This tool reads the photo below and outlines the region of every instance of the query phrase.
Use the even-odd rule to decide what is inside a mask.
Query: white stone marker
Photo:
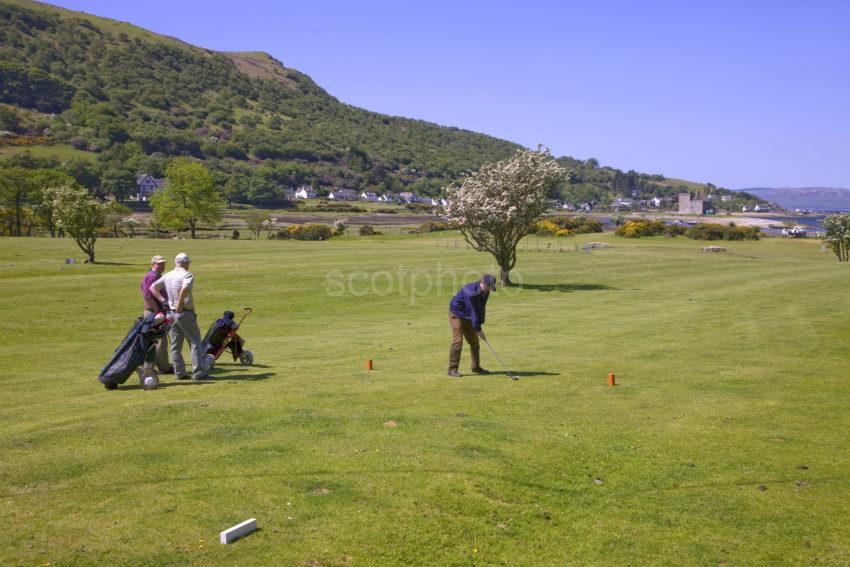
[[[220,533],[220,544],[228,544],[251,533],[257,529],[256,518],[252,518],[225,530]]]

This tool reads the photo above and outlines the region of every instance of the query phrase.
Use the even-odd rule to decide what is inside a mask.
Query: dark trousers
[[[168,342],[169,340],[167,336],[163,336],[158,341],[155,351],[156,355],[156,359],[155,359],[157,370],[164,373],[167,372],[171,369],[171,365],[169,361],[169,351]],[[156,313],[156,311],[146,308],[143,315],[146,316],[151,313]]]
[[[479,339],[473,328],[471,321],[456,316],[456,315],[449,313],[449,319],[452,331],[452,342],[450,350],[449,363],[449,370],[457,370],[459,366],[464,337],[469,344],[471,353],[471,368],[476,369],[480,367],[480,362],[479,358],[480,348]]]

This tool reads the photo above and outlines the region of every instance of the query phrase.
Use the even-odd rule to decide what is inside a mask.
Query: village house
[[[758,205],[757,203],[753,209],[754,212],[770,212],[770,209],[768,205]]]
[[[136,182],[138,189],[138,201],[146,201],[150,199],[151,194],[164,186],[165,180],[156,178],[148,174],[140,174],[136,176]]]
[[[314,199],[317,195],[315,191],[312,187],[308,186],[303,186],[298,188],[295,193],[295,197],[299,199]]]
[[[420,197],[411,192],[402,192],[398,194],[398,199],[400,203],[404,203],[408,204],[413,203],[419,203],[423,201]]]
[[[378,197],[378,202],[389,203],[395,203],[397,198],[395,193],[391,192],[386,192]]]
[[[663,203],[663,199],[660,196],[656,196],[649,200],[649,204],[653,206],[654,207],[661,207]]]
[[[360,195],[360,199],[372,202],[377,202],[379,199],[377,194],[373,192],[369,192],[363,191]]]
[[[336,188],[329,193],[328,198],[334,200],[356,200],[357,196],[355,191],[350,189],[342,189]]]
[[[289,201],[293,201],[297,198],[296,196],[296,192],[293,190],[289,188],[283,190],[283,195],[284,199]]]
[[[632,208],[635,206],[635,202],[632,198],[617,197],[612,204],[612,207],[619,209],[620,208]]]

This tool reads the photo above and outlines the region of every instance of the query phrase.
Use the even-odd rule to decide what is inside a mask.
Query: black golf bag
[[[156,314],[150,313],[143,317],[138,318],[122,342],[114,352],[111,358],[101,371],[97,379],[109,389],[113,389],[124,383],[137,368],[147,362],[152,364],[155,359],[155,348],[158,340],[163,339],[169,326],[165,323],[157,325],[153,322]]]
[[[205,353],[213,355],[216,359],[226,350],[230,351],[234,361],[238,360],[243,353],[244,339],[227,327],[213,323],[210,327],[205,336],[203,342]]]
[[[235,314],[231,311],[225,311],[222,317],[212,324],[206,334],[203,341],[204,349],[204,359],[208,369],[212,368],[219,356],[226,350],[230,352],[234,361],[238,360],[240,364],[248,366],[253,364],[253,354],[250,350],[244,349],[245,340],[236,332],[253,310],[249,308],[244,308],[244,313],[238,324],[234,321]]]

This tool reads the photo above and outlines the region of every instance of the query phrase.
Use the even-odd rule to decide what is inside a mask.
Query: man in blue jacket
[[[479,338],[485,338],[482,328],[485,318],[486,304],[491,290],[496,291],[496,281],[494,275],[484,274],[480,280],[463,286],[451,300],[449,316],[453,339],[450,350],[448,376],[461,378],[462,374],[458,370],[464,337],[469,344],[471,352],[472,372],[479,374],[488,374],[489,372],[481,368],[479,357],[480,349]]]

